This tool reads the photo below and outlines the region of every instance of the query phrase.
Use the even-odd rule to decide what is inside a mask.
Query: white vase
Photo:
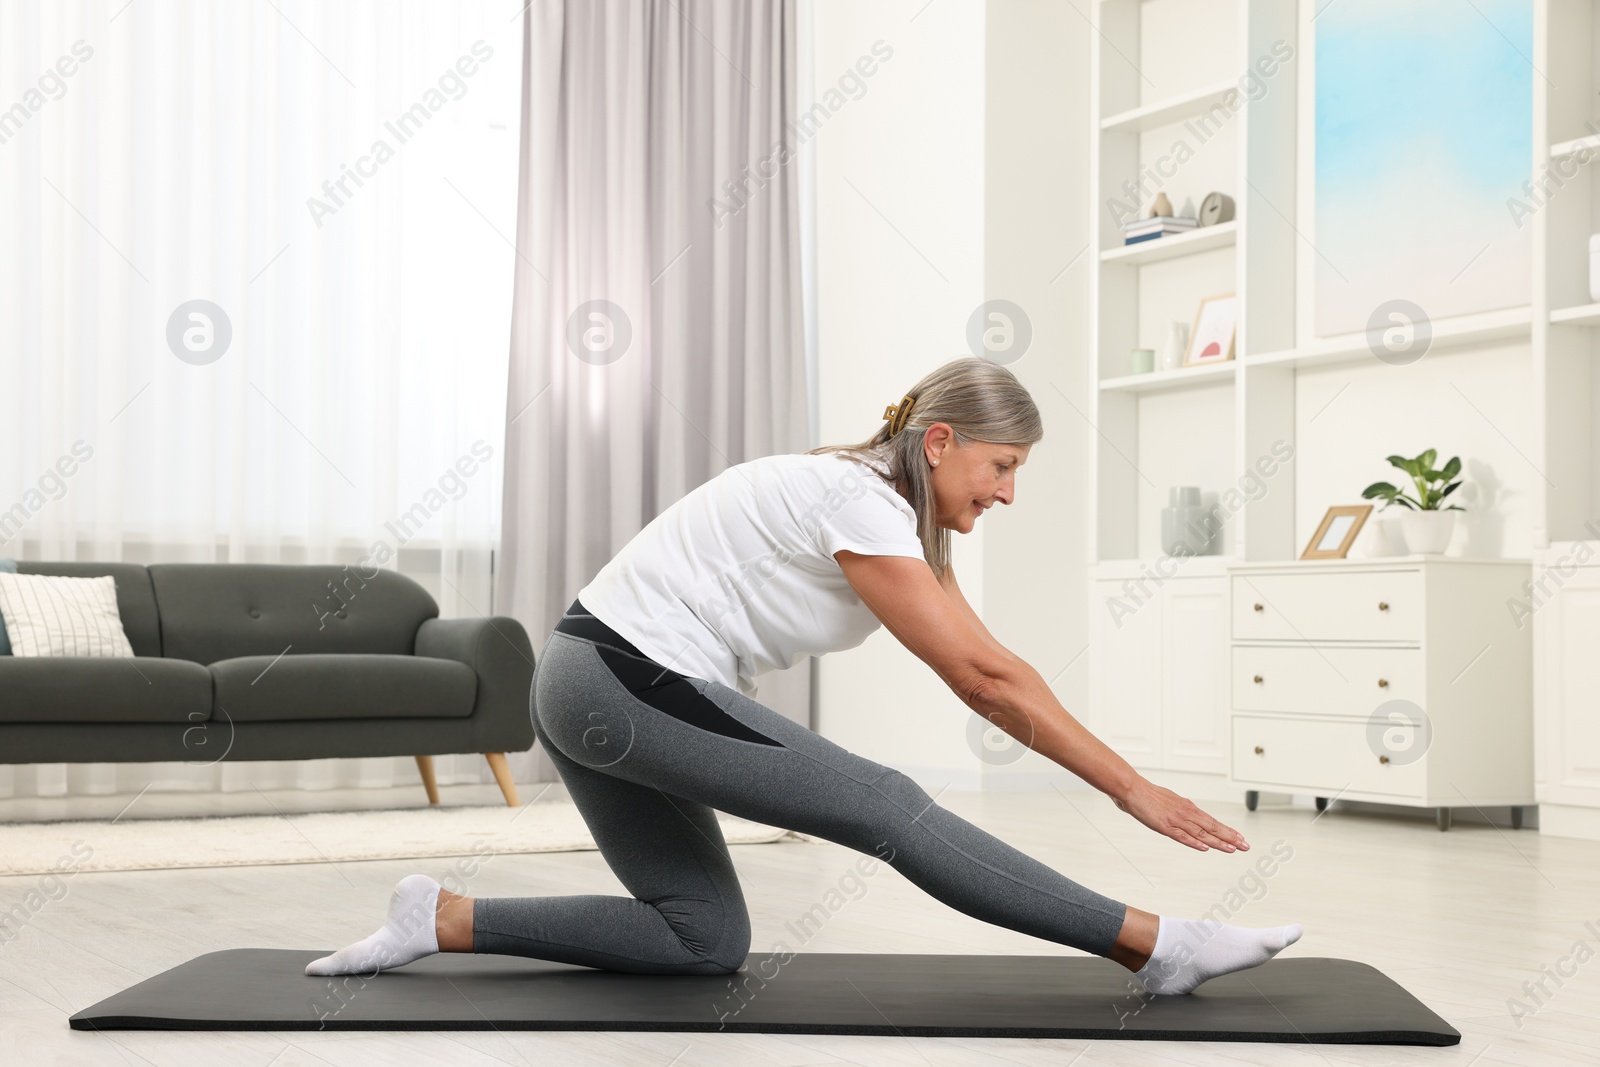
[[[1416,554],[1443,554],[1449,546],[1454,527],[1455,512],[1447,510],[1408,510],[1401,518],[1402,530],[1408,553]]]
[[[1186,322],[1172,320],[1170,324],[1163,346],[1160,352],[1158,366],[1158,370],[1175,370],[1181,368],[1188,344],[1189,326]]]
[[[1369,517],[1358,537],[1356,546],[1363,557],[1370,558],[1381,558],[1403,554],[1401,548],[1393,543],[1390,535],[1394,525],[1390,520],[1378,514],[1374,514]]]

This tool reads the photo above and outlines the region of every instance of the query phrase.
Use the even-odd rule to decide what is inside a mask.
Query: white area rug
[[[575,805],[568,801],[543,801],[518,808],[483,806],[257,816],[11,824],[0,826],[0,876],[47,874],[60,871],[121,871],[355,861],[588,850],[597,848]],[[785,830],[718,814],[728,844],[751,844],[805,839]]]

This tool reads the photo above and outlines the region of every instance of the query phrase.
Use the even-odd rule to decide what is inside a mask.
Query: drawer
[[[1397,762],[1401,757],[1381,755],[1370,745],[1366,722],[1337,722],[1235,715],[1232,722],[1232,776],[1235,781],[1279,786],[1330,797],[1344,792],[1373,793],[1420,799],[1425,792],[1425,754],[1409,762]],[[1417,727],[1386,725],[1386,742],[1399,752],[1415,751],[1415,744],[1404,744],[1395,737],[1396,730],[1416,732]]]
[[[1401,698],[1423,707],[1423,654],[1421,648],[1358,648],[1335,646],[1263,646],[1235,645],[1232,649],[1232,706],[1234,710],[1369,717],[1384,702]]]
[[[1422,631],[1423,591],[1421,570],[1350,572],[1325,570],[1314,573],[1234,574],[1231,579],[1232,638],[1237,639],[1320,641],[1420,641]]]

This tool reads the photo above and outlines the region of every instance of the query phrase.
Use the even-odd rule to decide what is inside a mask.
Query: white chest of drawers
[[[1242,563],[1229,566],[1230,782],[1245,789],[1247,806],[1253,810],[1261,791],[1311,794],[1321,811],[1334,798],[1436,808],[1439,829],[1448,829],[1453,807],[1512,806],[1513,825],[1520,826],[1522,806],[1533,803],[1531,628],[1512,613],[1507,602],[1523,598],[1531,562],[1413,555],[1386,559]]]

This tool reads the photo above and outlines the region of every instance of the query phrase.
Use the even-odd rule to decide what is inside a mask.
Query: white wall
[[[1004,298],[1021,305],[1034,326],[1032,346],[1010,366],[1029,388],[1044,414],[1046,434],[1018,475],[1016,503],[985,515],[972,534],[955,536],[955,569],[966,595],[999,638],[1051,680],[1068,709],[1082,711],[1086,693],[1086,528],[1080,504],[1087,492],[1085,407],[1087,383],[1087,184],[1088,25],[1066,5],[1041,0],[989,3],[817,1],[813,13],[813,91],[821,93],[880,39],[895,51],[869,80],[867,92],[838,110],[811,142],[816,175],[819,444],[863,441],[880,423],[883,410],[928,370],[968,352],[966,320],[984,299]],[[969,709],[884,629],[857,649],[830,654],[818,664],[815,725],[825,736],[862,755],[908,771],[930,788],[1010,783],[1066,774],[1033,752],[1003,768],[984,763],[968,745]]]
[[[1439,449],[1438,466],[1456,454],[1462,458],[1464,485],[1450,498],[1467,510],[1457,514],[1448,555],[1526,557],[1531,554],[1535,483],[1542,477],[1528,457],[1534,454],[1534,398],[1528,376],[1527,342],[1495,342],[1431,353],[1411,365],[1394,366],[1374,360],[1299,370],[1296,385],[1296,551],[1309,542],[1328,506],[1364,503],[1360,492],[1374,481],[1387,481],[1417,495],[1408,477],[1384,460],[1390,453],[1411,457],[1430,447]],[[1397,520],[1400,507],[1372,513],[1386,521]]]
[[[894,52],[867,81],[867,92],[838,110],[813,137],[817,231],[817,329],[820,444],[864,441],[881,423],[882,411],[927,371],[962,353],[966,316],[983,300],[984,64],[984,4],[903,0],[865,5],[846,0],[816,0],[814,11],[813,87],[820,96],[880,40]],[[895,766],[977,770],[963,733],[969,711],[928,668],[882,628],[858,648],[825,656],[818,665],[815,725],[823,735],[860,754]],[[981,531],[956,539],[955,565],[965,587],[977,589],[982,569]]]
[[[1031,349],[1009,366],[1028,387],[1043,416],[1046,432],[1019,473],[1014,504],[985,514],[983,601],[973,603],[997,638],[1038,670],[1070,713],[1087,719],[1089,528],[1083,503],[1090,495],[1089,444],[1094,431],[1087,421],[1090,358],[1088,325],[1089,239],[1089,41],[1093,31],[1071,4],[1049,0],[998,0],[988,4],[986,44],[986,298],[1012,300],[1028,313],[1034,332]],[[1046,778],[1077,788],[1089,788],[1046,758],[1025,749],[1014,763],[982,764],[984,788],[1040,784]]]

